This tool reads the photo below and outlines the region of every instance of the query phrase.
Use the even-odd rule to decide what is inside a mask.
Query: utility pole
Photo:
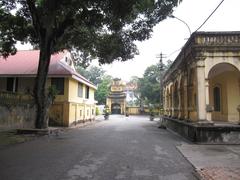
[[[159,76],[160,86],[160,90],[159,94],[160,92],[159,107],[159,111],[160,121],[161,119],[161,109],[163,106],[163,101],[162,94],[163,96],[162,92],[163,88],[162,89],[162,84],[163,68],[164,64],[163,63],[163,59],[166,58],[162,52],[156,57],[159,58]]]

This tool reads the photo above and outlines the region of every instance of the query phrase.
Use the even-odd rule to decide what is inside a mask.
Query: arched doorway
[[[121,108],[120,104],[115,103],[111,105],[111,114],[121,114]]]
[[[209,97],[210,105],[213,107],[212,118],[213,121],[228,121],[237,122],[239,119],[239,114],[237,110],[238,105],[240,105],[240,73],[238,69],[234,66],[228,63],[220,63],[214,66],[213,66],[208,75],[209,83]]]

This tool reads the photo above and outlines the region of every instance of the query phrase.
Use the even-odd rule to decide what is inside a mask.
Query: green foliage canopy
[[[143,78],[139,78],[138,81],[138,88],[136,93],[140,94],[140,99],[146,102],[144,103],[147,104],[159,104],[160,101],[161,91],[162,93],[161,89],[160,82],[163,77],[163,76],[166,71],[170,66],[172,62],[168,60],[167,64],[163,64],[162,71],[161,73],[160,68],[160,64],[152,65],[146,68],[145,72],[144,73]]]
[[[74,49],[98,57],[100,63],[110,63],[114,60],[119,60],[124,61],[132,58],[137,52],[137,48],[133,42],[137,40],[141,41],[150,38],[153,26],[165,18],[172,13],[172,9],[177,5],[179,0],[103,0],[15,0],[1,0],[0,5],[0,19],[1,23],[0,28],[0,55],[7,56],[11,53],[16,53],[15,45],[17,41],[25,42],[29,42],[36,46],[40,46],[41,41],[46,40],[51,41],[51,53],[66,49]]]
[[[140,77],[138,86],[141,96],[141,98],[145,99],[149,103],[155,104],[159,103],[160,95],[160,84],[157,80],[159,77],[159,69],[157,65],[152,65],[146,69],[144,73],[143,78],[141,78]]]
[[[110,86],[112,81],[112,77],[110,76],[104,76],[102,79],[101,83],[98,84],[98,88],[95,94],[95,98],[98,102],[98,104],[106,104],[106,100],[108,95],[110,91]]]

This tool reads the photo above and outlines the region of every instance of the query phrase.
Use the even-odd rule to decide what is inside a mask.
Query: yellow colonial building
[[[95,116],[95,106],[94,93],[96,89],[96,86],[75,71],[71,55],[69,52],[65,51],[52,55],[49,70],[47,84],[47,88],[54,85],[58,93],[54,102],[49,111],[49,125],[66,126],[76,125],[77,123],[94,120]],[[32,93],[38,65],[39,50],[31,50],[29,51],[18,51],[14,56],[10,56],[6,59],[0,59],[0,100],[4,100],[14,98],[18,93],[17,97],[28,96]],[[32,111],[24,114],[19,111],[19,113],[5,112],[8,110],[3,105],[0,101],[0,113],[5,115],[0,117],[0,127],[5,125],[10,126],[15,126],[20,127],[29,126],[29,123],[20,123],[25,121],[29,116],[34,117]],[[16,119],[16,122],[9,123],[9,119]],[[23,98],[18,99],[20,105]],[[18,106],[15,101],[15,106]],[[16,110],[19,108],[13,108]]]
[[[174,62],[165,74],[163,81],[164,114],[169,126],[180,133],[188,137],[197,138],[201,139],[204,134],[205,141],[210,139],[216,141],[222,141],[230,139],[230,135],[236,135],[231,142],[237,141],[240,142],[239,134],[235,133],[240,131],[240,127],[236,125],[240,122],[240,36],[240,32],[195,32],[184,46]],[[224,126],[225,123],[232,124],[232,126]],[[190,122],[191,126],[185,123],[179,123],[182,122]],[[207,129],[206,125],[213,125]],[[203,125],[200,129],[199,125]],[[219,133],[223,130],[223,134]],[[219,125],[222,128],[218,129]],[[218,134],[217,138],[214,136]],[[228,135],[228,137],[223,136]]]
[[[191,37],[182,49],[182,50],[174,62],[166,73],[163,80],[164,86],[164,105],[165,115],[181,119],[197,122],[203,121],[212,122],[216,121],[239,123],[240,91],[240,32],[196,32]]]

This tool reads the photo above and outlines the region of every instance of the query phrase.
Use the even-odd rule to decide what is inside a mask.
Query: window
[[[86,90],[85,97],[87,99],[89,99],[89,88],[90,87],[86,86]]]
[[[17,92],[18,90],[18,78],[7,78],[7,86],[6,90],[10,92]]]
[[[52,78],[51,80],[51,84],[53,87],[54,85],[57,91],[58,91],[58,95],[64,95],[64,78]]]
[[[79,82],[78,85],[78,97],[83,97],[83,84]]]
[[[92,115],[94,115],[94,109],[92,109]]]
[[[214,104],[214,111],[220,111],[220,107],[221,105],[220,100],[221,102],[220,95],[221,97],[220,92],[220,88],[219,87],[215,87],[213,90]]]
[[[80,117],[82,117],[82,110],[80,110]]]

